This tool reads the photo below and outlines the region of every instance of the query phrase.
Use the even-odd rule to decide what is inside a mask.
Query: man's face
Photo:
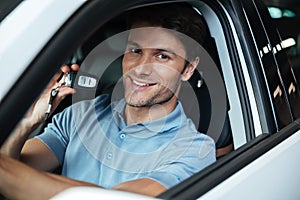
[[[136,107],[148,107],[157,104],[165,103],[171,101],[175,102],[177,97],[173,95],[178,94],[181,78],[181,73],[184,67],[186,54],[184,46],[178,38],[169,30],[159,27],[147,27],[141,28],[147,24],[135,24],[130,32],[125,55],[123,61],[123,79],[125,90],[125,97],[127,104]]]

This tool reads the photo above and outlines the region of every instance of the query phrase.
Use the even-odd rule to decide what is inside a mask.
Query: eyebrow
[[[130,45],[139,47],[141,46],[137,43],[133,41],[127,41],[127,45]]]
[[[165,52],[170,53],[176,56],[178,55],[172,50],[168,48],[150,48],[153,49],[156,51],[161,52]],[[130,45],[135,46],[139,48],[142,48],[139,44],[133,41],[127,41],[127,45]]]

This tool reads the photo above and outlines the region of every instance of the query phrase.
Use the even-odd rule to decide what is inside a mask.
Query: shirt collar
[[[152,121],[140,123],[137,123],[131,124],[127,126],[124,119],[124,114],[125,106],[126,104],[125,99],[123,99],[117,102],[113,102],[112,105],[113,106],[112,111],[115,122],[122,131],[135,137],[144,138],[152,137],[153,136],[160,133],[164,133],[182,126],[182,124],[186,122],[187,118],[185,114],[182,106],[180,102],[178,101],[177,105],[173,111],[169,114],[159,119]]]

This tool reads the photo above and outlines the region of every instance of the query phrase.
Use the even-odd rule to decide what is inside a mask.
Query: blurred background
[[[285,46],[296,76],[299,83],[300,73],[300,0],[263,0],[268,7],[269,11],[274,22],[278,28]]]

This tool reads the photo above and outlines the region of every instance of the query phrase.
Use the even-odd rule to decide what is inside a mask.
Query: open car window
[[[192,41],[189,49],[198,49],[200,57],[200,63],[189,81],[183,83],[181,91],[178,97],[182,104],[185,112],[195,125],[199,132],[208,135],[214,140],[217,150],[217,157],[221,157],[226,155],[247,142],[247,132],[244,126],[244,118],[239,97],[236,95],[237,91],[236,83],[232,69],[227,67],[232,65],[226,43],[226,38],[220,21],[212,9],[206,4],[202,2],[196,2],[192,5],[198,13],[200,18],[205,21],[208,33],[203,46]],[[124,95],[122,77],[122,60],[125,51],[129,30],[126,24],[126,13],[133,8],[129,6],[126,10],[121,10],[113,16],[108,14],[106,19],[99,20],[98,24],[93,21],[92,25],[89,25],[90,31],[83,32],[84,28],[66,40],[62,36],[68,35],[68,31],[74,31],[71,29],[87,19],[76,19],[76,16],[66,24],[66,30],[61,29],[44,50],[44,52],[54,52],[52,53],[42,54],[34,61],[30,67],[34,73],[42,73],[38,70],[42,67],[52,72],[56,72],[62,65],[76,63],[80,65],[79,71],[75,74],[73,78],[75,82],[73,86],[77,91],[74,95],[70,96],[63,101],[56,110],[54,114],[60,113],[67,107],[78,102],[95,98],[100,95],[107,94],[111,95],[111,101],[120,100]],[[36,130],[31,136],[39,135],[45,129],[44,124]],[[184,36],[184,41],[190,42],[191,38]],[[68,46],[72,44],[67,51],[64,46]],[[44,82],[52,76],[48,75]],[[53,119],[49,118],[45,125]],[[55,62],[48,63],[49,59]],[[45,77],[42,74],[39,78]],[[233,121],[238,122],[233,125]],[[142,7],[145,5],[138,5]]]
[[[211,188],[220,183],[237,171],[248,164],[254,154],[247,153],[250,158],[242,156],[245,154],[270,136],[284,130],[298,115],[295,108],[295,116],[291,115],[293,107],[298,108],[297,104],[290,106],[296,98],[286,95],[284,73],[277,69],[289,69],[288,65],[281,67],[279,60],[286,61],[285,57],[277,57],[269,51],[277,39],[273,34],[266,34],[270,29],[264,28],[265,24],[257,14],[258,10],[254,9],[256,3],[248,1],[225,3],[205,1],[187,1],[197,13],[199,18],[203,20],[208,33],[203,44],[196,43],[194,39],[175,31],[178,36],[188,44],[186,49],[197,51],[199,58],[199,63],[190,79],[182,83],[178,98],[187,116],[195,126],[198,132],[212,138],[216,151],[216,162],[203,168],[198,173],[189,174],[188,178],[168,190],[159,197],[181,196],[181,192],[197,186],[193,185],[200,180],[209,181],[208,186],[202,183],[203,189],[195,190],[195,195]],[[4,127],[1,137],[1,144],[5,140],[30,107],[39,96],[49,81],[62,65],[79,64],[79,71],[67,74],[69,79],[63,84],[70,84],[77,92],[65,98],[50,117],[32,133],[30,137],[39,136],[50,123],[49,129],[54,128],[51,124],[54,116],[55,123],[59,122],[61,113],[75,113],[79,110],[80,114],[70,115],[73,125],[68,128],[76,130],[81,141],[86,141],[83,152],[90,152],[89,157],[105,160],[104,166],[118,169],[123,166],[126,172],[136,172],[149,157],[137,154],[132,156],[129,148],[116,155],[117,148],[109,142],[109,136],[102,146],[106,148],[102,153],[97,141],[88,135],[93,129],[90,120],[83,121],[85,114],[78,105],[93,101],[108,95],[107,103],[122,102],[124,98],[124,72],[122,68],[124,56],[127,52],[139,54],[142,48],[133,43],[128,49],[128,37],[132,31],[140,31],[140,28],[130,29],[127,24],[127,13],[135,9],[143,8],[150,5],[168,5],[168,2],[142,3],[136,0],[124,5],[118,2],[104,4],[96,1],[86,1],[70,16],[44,45],[40,52],[34,55],[27,69],[21,75],[13,89],[3,100],[1,104],[3,111],[0,115],[0,126]],[[153,80],[144,83],[140,80],[134,82],[135,87],[147,87],[155,84]],[[59,160],[61,166],[54,173],[65,173],[63,167],[65,159],[62,155]],[[166,128],[165,123],[157,125],[151,132],[158,132]],[[97,114],[96,106],[88,111],[97,119]],[[153,158],[162,162],[162,158],[153,150]],[[227,173],[220,175],[213,172],[222,170],[224,165]],[[124,159],[117,159],[121,155],[128,158],[128,164],[123,164]],[[69,137],[59,136],[65,145],[68,141]],[[169,53],[173,56],[178,54],[163,49],[155,49]],[[203,152],[199,149],[201,159],[210,153]],[[120,134],[117,139],[126,140],[126,134]],[[151,33],[150,27],[143,27],[142,31]],[[165,58],[165,54],[158,54],[155,59]],[[152,49],[152,44],[147,44],[144,49]],[[176,144],[171,144],[172,149],[177,152]],[[240,13],[242,6],[250,8]],[[243,157],[242,164],[235,160]],[[141,148],[142,155],[147,151]],[[23,90],[30,87],[30,92]],[[150,35],[144,34],[145,39]],[[164,154],[169,156],[171,151]],[[99,132],[105,130],[100,127]],[[156,164],[149,164],[149,168]],[[75,153],[68,149],[70,154]],[[15,113],[9,111],[19,110]],[[233,12],[238,11],[238,16]],[[145,149],[150,148],[145,144]],[[293,80],[295,87],[297,83]]]
[[[194,74],[189,81],[183,83],[179,98],[183,105],[184,110],[187,116],[192,119],[199,132],[206,134],[214,139],[218,153],[218,158],[234,150],[233,140],[237,148],[246,142],[246,132],[243,126],[243,119],[241,107],[236,103],[240,101],[236,95],[235,80],[233,77],[233,72],[227,69],[231,64],[225,41],[225,37],[219,20],[211,9],[206,4],[200,3],[194,3],[194,8],[199,13],[199,17],[204,19],[209,33],[203,45],[195,44],[199,46],[200,62]],[[126,12],[122,12],[111,19],[95,30],[92,35],[88,37],[64,63],[70,64],[75,63],[80,64],[80,69],[74,78],[75,82],[74,87],[78,91],[72,96],[68,97],[56,111],[56,113],[60,112],[66,107],[79,101],[91,99],[103,94],[107,94],[111,95],[111,101],[120,100],[124,95],[122,77],[122,59],[125,51],[127,39],[129,32],[126,22]],[[233,124],[233,129],[231,121],[240,121],[238,123]],[[190,49],[195,48],[191,45]],[[224,80],[225,75],[226,83]]]

